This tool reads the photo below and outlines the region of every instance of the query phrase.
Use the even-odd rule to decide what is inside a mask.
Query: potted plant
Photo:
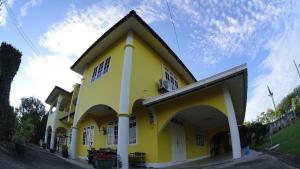
[[[88,163],[92,164],[93,162],[93,158],[94,154],[96,151],[96,149],[94,148],[90,148],[88,151],[87,149],[88,153],[88,157],[87,155],[88,159]]]
[[[96,169],[111,169],[113,167],[114,161],[115,161],[117,156],[115,151],[111,149],[99,149],[99,150],[95,152],[93,158],[95,163]]]
[[[68,158],[68,149],[67,145],[63,145],[62,148],[62,155],[64,158]]]
[[[46,149],[46,143],[43,143],[42,145],[43,149]]]
[[[146,155],[145,153],[141,152],[133,152],[135,153],[130,153],[129,156],[129,163],[130,167],[136,168],[141,167],[145,167]]]

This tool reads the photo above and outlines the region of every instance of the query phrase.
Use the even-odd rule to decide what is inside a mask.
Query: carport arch
[[[200,105],[194,105],[190,107],[185,107],[176,112],[171,114],[164,122],[163,120],[163,124],[159,125],[161,126],[158,130],[159,132],[157,133],[161,133],[161,132],[169,123],[173,118],[180,114],[192,109],[197,108],[206,107],[214,110],[220,113],[220,117],[221,116],[227,119],[227,117],[224,112],[223,112],[219,109],[213,106],[209,105],[204,105],[198,104]]]

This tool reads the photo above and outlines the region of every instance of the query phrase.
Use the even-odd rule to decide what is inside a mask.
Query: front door
[[[172,161],[174,162],[178,162],[186,160],[186,140],[184,127],[182,122],[178,120],[174,119],[171,121],[172,139]]]

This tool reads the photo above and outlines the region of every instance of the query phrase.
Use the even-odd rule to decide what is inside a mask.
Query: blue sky
[[[179,47],[177,46],[170,15],[167,6],[166,0],[115,1],[103,0],[68,1],[24,0],[20,1],[12,0],[4,0],[8,9],[2,5],[0,16],[0,41],[7,41],[23,52],[22,62],[18,73],[13,82],[10,101],[13,106],[19,106],[20,98],[26,96],[35,96],[44,101],[55,85],[60,86],[70,91],[74,83],[79,81],[80,77],[69,68],[76,60],[92,43],[115,23],[133,9],[156,31],[177,54],[195,76],[199,80],[246,62],[248,66],[248,94],[246,120],[252,120],[256,118],[257,114],[272,106],[271,100],[267,95],[267,84],[274,92],[275,102],[279,102],[285,95],[298,85],[300,81],[293,63],[293,58],[300,64],[300,2],[295,0],[279,0],[267,1],[261,0],[233,1],[201,0],[203,1],[177,0],[168,1],[178,37]],[[19,33],[17,27],[26,33],[33,45],[32,50]]]

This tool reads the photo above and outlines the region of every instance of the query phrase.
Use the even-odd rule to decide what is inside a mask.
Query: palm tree
[[[21,62],[21,59],[22,53],[11,45],[7,43],[3,42],[2,41],[0,48],[0,120],[0,140],[4,140],[8,139],[9,133],[10,130],[8,126],[9,122],[8,117],[9,119],[9,114],[13,112],[10,106],[9,100],[11,85],[12,81],[18,70]]]

